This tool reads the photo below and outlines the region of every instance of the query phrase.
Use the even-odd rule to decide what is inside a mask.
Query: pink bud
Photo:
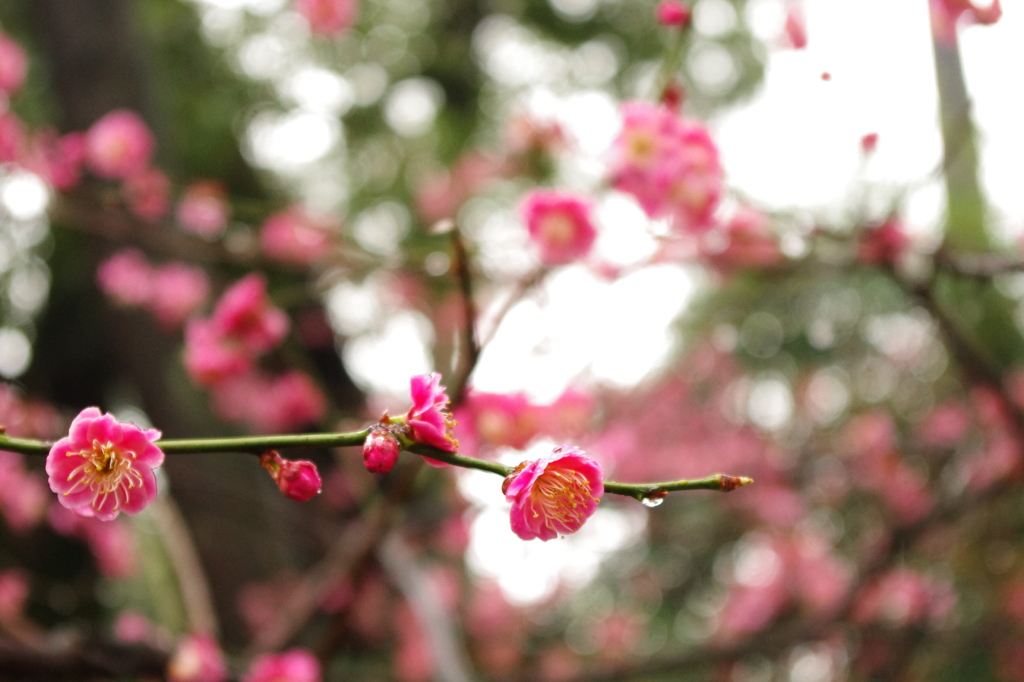
[[[25,53],[20,46],[7,35],[0,33],[0,91],[11,95],[18,91],[25,80],[28,66]]]
[[[659,23],[665,26],[683,27],[688,24],[690,17],[690,9],[684,4],[676,0],[664,0],[657,5],[656,16]]]
[[[862,150],[866,155],[874,151],[878,142],[878,133],[868,133],[861,137],[861,146]]]
[[[261,465],[269,472],[283,494],[290,499],[304,502],[308,501],[321,492],[321,478],[314,463],[307,460],[298,460],[294,461],[281,458],[277,451],[271,450],[262,454],[260,460]]]
[[[375,429],[368,435],[363,448],[364,464],[369,472],[383,474],[387,473],[393,468],[399,457],[400,445],[395,435],[384,429]]]

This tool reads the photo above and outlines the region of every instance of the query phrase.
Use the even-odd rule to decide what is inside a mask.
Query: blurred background
[[[305,505],[285,499],[249,454],[172,455],[160,470],[160,499],[140,514],[106,523],[76,517],[55,503],[40,458],[0,452],[0,675],[13,679],[167,679],[169,656],[190,632],[216,637],[237,679],[256,655],[300,646],[316,653],[327,680],[470,681],[727,680],[733,682],[876,680],[1018,680],[1024,663],[1024,511],[1017,502],[1024,469],[1023,194],[1024,98],[1013,67],[1024,62],[1024,9],[976,0],[694,0],[686,27],[660,24],[652,0],[13,0],[0,6],[0,421],[11,435],[54,440],[90,404],[173,438],[355,429],[409,409],[409,377],[438,370],[452,398],[462,453],[514,465],[570,441],[602,463],[609,478],[630,483],[724,474],[753,476],[756,483],[729,494],[690,491],[643,503],[609,495],[579,533],[543,544],[513,536],[498,477],[483,472],[428,467],[409,454],[386,476],[368,474],[354,449],[286,451],[320,466],[324,493]],[[618,183],[624,101],[660,101],[711,134],[725,179],[712,219],[695,231],[648,211]],[[290,333],[245,375],[226,382],[198,369],[190,353],[223,292],[254,272],[289,320]],[[525,225],[523,199],[541,187],[588,198],[597,237],[584,257],[550,263]],[[127,109],[140,117],[103,143],[103,121]],[[96,155],[121,159],[146,157],[137,169],[105,168]]]

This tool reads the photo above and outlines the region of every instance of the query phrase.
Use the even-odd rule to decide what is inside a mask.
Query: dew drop
[[[657,507],[663,503],[666,496],[667,496],[667,492],[662,491],[656,492],[646,496],[641,499],[641,503],[645,506],[651,508]]]

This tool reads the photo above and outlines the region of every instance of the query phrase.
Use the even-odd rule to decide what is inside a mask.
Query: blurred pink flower
[[[702,258],[713,267],[723,273],[729,273],[737,269],[752,269],[768,267],[781,262],[782,256],[777,241],[770,229],[766,216],[758,211],[745,207],[740,207],[736,212],[724,225],[721,232],[710,232],[701,243],[700,250]]]
[[[167,665],[167,677],[170,682],[224,682],[230,676],[222,653],[215,639],[207,635],[194,635],[184,636],[178,643]]]
[[[38,525],[45,515],[49,499],[49,493],[39,474],[25,469],[23,456],[16,453],[0,451],[0,511],[11,530],[18,534],[27,531]]]
[[[285,313],[272,305],[266,290],[266,279],[258,273],[253,273],[239,280],[223,293],[215,308],[212,319],[217,328],[226,336],[236,339],[252,352],[257,354],[265,352],[277,346],[287,334],[290,325],[289,319]]]
[[[295,0],[295,10],[309,22],[311,30],[315,33],[328,36],[335,36],[346,30],[354,23],[358,8],[356,0]]]
[[[146,257],[139,249],[127,248],[118,251],[103,261],[97,269],[97,282],[102,292],[124,306],[139,307],[147,305],[151,299],[153,286],[153,271]]]
[[[24,50],[13,39],[0,31],[0,92],[12,95],[20,89],[27,75],[28,63]]]
[[[73,132],[59,137],[53,129],[45,128],[36,132],[28,141],[24,166],[41,177],[58,190],[68,190],[77,185],[79,181],[86,151],[85,134]]]
[[[434,661],[429,639],[427,633],[409,607],[403,602],[394,620],[398,642],[393,657],[393,669],[395,677],[400,682],[428,682],[434,678]]]
[[[604,491],[602,467],[576,446],[561,445],[554,448],[551,455],[537,460],[522,463],[503,483],[503,492],[512,504],[510,518],[512,531],[523,540],[538,538],[545,541],[578,531],[584,523],[596,510]]]
[[[155,222],[166,216],[170,207],[170,182],[165,174],[157,168],[149,167],[130,174],[123,180],[122,192],[129,209],[132,213],[146,221]]]
[[[0,111],[0,162],[20,162],[26,142],[26,134],[22,122],[12,113],[8,111]]]
[[[364,464],[367,470],[373,473],[383,474],[387,473],[393,468],[399,457],[400,445],[396,436],[385,428],[373,430],[366,438],[363,448],[363,454]]]
[[[176,213],[177,223],[185,230],[206,238],[214,238],[221,234],[226,226],[232,208],[227,200],[227,196],[222,184],[216,181],[197,181],[187,187],[177,206]]]
[[[321,682],[322,678],[319,662],[313,654],[306,650],[296,648],[280,654],[269,654],[258,657],[253,663],[246,675],[242,678],[242,682]]]
[[[319,388],[309,376],[299,371],[292,371],[273,377],[257,372],[248,372],[232,377],[226,377],[212,386],[212,399],[215,412],[225,420],[246,422],[251,429],[258,433],[274,433],[292,431],[319,421],[323,416],[326,406],[326,400]]]
[[[808,40],[805,19],[802,10],[799,5],[790,2],[786,9],[786,17],[783,29],[785,46],[795,49],[802,49],[806,48]]]
[[[162,464],[165,455],[154,443],[161,435],[157,429],[143,430],[131,423],[120,423],[111,414],[102,414],[95,406],[83,409],[72,422],[68,435],[53,445],[46,459],[46,469],[51,489],[57,493],[60,504],[82,516],[93,517],[105,521],[115,519],[121,510],[128,514],[138,513],[156,497],[156,480],[152,469]]]
[[[591,220],[591,206],[589,202],[567,193],[547,190],[534,190],[524,199],[521,211],[531,239],[539,251],[541,261],[548,265],[567,264],[588,255],[596,236],[596,231]]]
[[[930,0],[931,18],[933,34],[942,43],[948,45],[955,44],[957,24],[969,24],[990,25],[996,23],[1002,16],[1001,0],[994,0],[989,4],[979,7],[975,0]]]
[[[622,104],[623,128],[613,147],[610,168],[611,181],[615,188],[633,195],[651,218],[667,217],[672,219],[676,229],[686,232],[703,232],[711,226],[711,218],[721,196],[723,177],[717,150],[706,128],[698,122],[684,120],[668,108],[644,102],[633,101]]]
[[[11,569],[0,572],[0,623],[9,623],[20,618],[30,591],[29,578],[28,574],[19,569]]]
[[[172,329],[180,327],[183,322],[199,309],[208,297],[210,288],[208,277],[203,269],[176,262],[172,262],[156,268],[152,275],[151,284],[152,290],[148,306],[158,320],[165,328]]]
[[[91,169],[100,177],[116,179],[124,179],[147,168],[155,146],[155,139],[139,115],[130,110],[120,109],[108,113],[93,124],[86,133],[86,159]]]
[[[588,432],[596,407],[595,399],[591,394],[575,388],[569,388],[550,405],[540,408],[541,431],[557,439],[566,439],[579,438]]]
[[[887,622],[900,626],[929,621],[940,621],[948,615],[955,603],[956,597],[950,585],[905,568],[895,568],[880,577],[861,591],[854,603],[851,618],[855,623]]]
[[[269,258],[283,262],[299,265],[310,265],[322,259],[331,252],[335,244],[335,228],[327,222],[313,217],[303,207],[293,206],[266,219],[261,228],[260,243],[263,251]]]
[[[193,319],[186,324],[183,357],[185,367],[192,380],[201,386],[212,386],[223,382],[228,379],[246,374],[253,367],[253,359],[250,353],[239,341],[224,334],[214,320],[200,319]]]
[[[284,496],[297,501],[304,502],[308,501],[321,492],[322,487],[320,475],[314,463],[307,460],[291,460],[283,459],[274,449],[261,454],[260,463],[270,474]]]
[[[449,409],[449,400],[444,387],[440,385],[441,375],[436,372],[429,375],[416,375],[410,379],[410,390],[413,404],[405,418],[410,430],[411,437],[414,441],[432,446],[444,451],[453,452],[458,450],[458,442],[452,435],[451,431],[455,424]],[[429,458],[423,458],[429,463],[435,466],[443,466],[442,462]]]
[[[665,26],[683,27],[689,23],[690,17],[690,10],[686,5],[678,0],[663,0],[657,5],[656,12],[656,17],[659,23]]]
[[[878,265],[894,265],[898,263],[910,246],[910,239],[904,230],[901,222],[897,218],[892,218],[879,225],[867,228],[862,234],[858,248],[858,257],[863,263]]]
[[[498,394],[473,391],[469,393],[463,405],[457,410],[458,424],[474,431],[473,436],[478,437],[484,444],[495,447],[506,446],[521,450],[537,435],[540,425],[540,413],[523,393]],[[472,436],[468,440],[476,440]]]

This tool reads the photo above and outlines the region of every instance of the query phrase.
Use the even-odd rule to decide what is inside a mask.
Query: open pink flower
[[[157,491],[153,468],[162,464],[165,455],[154,443],[162,434],[156,429],[143,430],[133,424],[118,422],[111,414],[102,414],[96,406],[84,409],[71,423],[69,435],[55,442],[47,457],[46,464],[50,487],[57,495],[61,505],[81,515],[106,521],[114,519],[122,511],[130,515],[139,512],[155,498]]]
[[[589,202],[564,192],[539,190],[530,193],[523,203],[522,212],[531,239],[539,250],[541,260],[546,264],[552,265],[569,263],[583,257],[590,251],[596,236],[596,231],[591,221],[591,206]]]
[[[311,30],[315,33],[328,36],[334,36],[342,32],[351,26],[355,19],[357,8],[356,0],[296,0],[295,7],[299,14],[306,18],[310,25]]]
[[[503,491],[512,506],[510,519],[513,532],[523,540],[538,538],[545,541],[577,531],[596,510],[604,491],[602,467],[576,446],[561,445],[554,448],[551,455],[538,460],[522,463],[504,482]]]
[[[261,227],[260,242],[262,250],[269,258],[282,262],[300,265],[310,265],[320,260],[330,252],[334,246],[335,227],[324,220],[313,217],[302,207],[295,206],[270,216]]]
[[[183,229],[206,238],[214,238],[223,231],[227,223],[231,210],[224,187],[218,181],[198,181],[187,187],[176,209],[176,220]]]
[[[27,73],[27,61],[25,53],[19,45],[6,34],[0,33],[0,92],[10,95],[18,91],[23,83]]]
[[[101,291],[121,305],[135,307],[146,305],[150,301],[152,293],[153,270],[145,256],[139,249],[127,248],[118,251],[102,262],[97,270],[97,282]]]
[[[122,179],[144,170],[149,164],[155,145],[155,139],[139,115],[132,111],[123,109],[110,112],[94,123],[86,133],[86,158],[93,171],[101,177]]]
[[[411,432],[411,437],[414,441],[426,444],[448,452],[455,452],[458,448],[458,441],[452,436],[451,431],[455,424],[449,409],[450,400],[445,391],[445,387],[440,385],[441,375],[435,372],[429,375],[417,375],[410,379],[410,388],[413,405],[405,417]],[[441,462],[425,457],[427,462],[435,466],[442,466]]]
[[[322,678],[319,663],[314,655],[305,649],[293,649],[283,653],[266,655],[256,659],[244,678],[242,682],[320,682]]]
[[[303,502],[308,501],[321,492],[322,488],[321,478],[314,463],[307,460],[291,460],[283,459],[274,449],[261,454],[260,463],[270,474],[283,494],[290,499]]]

